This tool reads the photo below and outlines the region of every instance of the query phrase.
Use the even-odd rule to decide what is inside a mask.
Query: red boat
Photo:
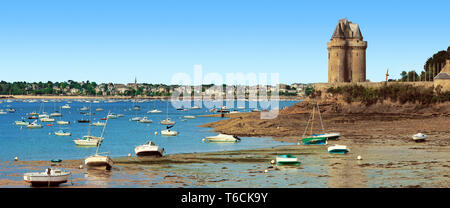
[[[102,118],[99,120],[107,120],[107,118]]]

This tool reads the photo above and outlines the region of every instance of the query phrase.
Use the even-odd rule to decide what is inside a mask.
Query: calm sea
[[[207,136],[218,135],[209,128],[196,127],[199,125],[227,118],[199,117],[199,115],[212,114],[203,105],[201,109],[191,109],[184,111],[175,109],[172,105],[168,105],[168,116],[177,123],[172,129],[179,132],[179,136],[169,137],[160,135],[160,131],[166,128],[158,122],[166,118],[167,100],[147,100],[141,103],[135,103],[131,101],[118,101],[114,103],[108,103],[104,101],[97,103],[87,103],[83,101],[69,100],[30,103],[17,100],[8,103],[4,99],[0,109],[14,108],[17,112],[0,115],[0,160],[9,161],[17,156],[21,160],[81,159],[95,153],[97,147],[80,147],[75,145],[73,140],[88,134],[89,130],[91,135],[100,136],[103,127],[91,126],[87,123],[77,123],[78,119],[90,119],[91,123],[98,121],[106,116],[109,111],[116,114],[124,114],[124,117],[109,120],[104,134],[104,139],[99,152],[109,152],[111,157],[127,156],[130,152],[134,156],[134,147],[144,143],[149,140],[160,146],[165,148],[165,154],[219,151],[272,147],[282,144],[269,138],[255,138],[243,137],[241,142],[231,144],[203,143],[202,139]],[[24,126],[17,126],[14,122],[23,118],[28,121],[27,114],[34,111],[52,113],[59,110],[63,117],[55,117],[55,122],[47,123],[37,122],[46,126],[41,129],[29,129]],[[154,121],[152,123],[140,123],[129,120],[135,116],[145,117]],[[62,129],[71,132],[73,136],[55,136],[54,132]],[[279,101],[279,108],[293,105],[300,101]],[[92,116],[87,116],[80,113],[81,107],[91,107]],[[69,125],[56,125],[57,120],[71,121]],[[236,109],[242,112],[249,112],[249,102],[245,102],[245,109]],[[148,114],[147,111],[156,109],[163,111],[158,114]],[[141,106],[141,111],[133,111],[133,105]],[[196,119],[183,119],[187,115],[195,115]],[[66,104],[70,105],[71,109],[59,109]],[[101,107],[104,111],[95,111]],[[48,127],[47,124],[54,124]],[[158,135],[153,134],[158,131]]]

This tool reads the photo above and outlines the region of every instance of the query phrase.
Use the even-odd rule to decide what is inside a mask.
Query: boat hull
[[[325,145],[327,142],[327,138],[325,137],[307,137],[309,138],[304,138],[302,139],[302,143],[305,145]]]
[[[85,159],[85,164],[88,168],[92,168],[96,169],[101,168],[103,169],[104,168],[107,170],[111,170],[112,166],[113,166],[113,162],[111,158],[107,156],[94,155]]]

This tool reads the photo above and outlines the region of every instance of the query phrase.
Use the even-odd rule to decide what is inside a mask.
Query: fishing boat
[[[420,133],[418,133],[412,136],[412,137],[415,142],[421,142],[425,141],[425,140],[427,137],[427,135]]]
[[[94,126],[105,126],[106,123],[102,122],[95,122],[91,124]]]
[[[67,182],[71,174],[71,172],[55,168],[48,168],[43,172],[39,172],[25,173],[24,176],[24,181],[31,184],[33,186],[56,186]]]
[[[345,154],[350,151],[349,148],[348,149],[346,145],[341,145],[335,144],[337,145],[329,146],[328,148],[328,152],[334,154]]]
[[[98,153],[99,148],[100,148],[102,143],[100,143],[97,145],[96,154],[88,157],[84,160],[84,164],[89,168],[104,168],[107,170],[111,170],[113,163],[112,159],[107,155],[103,155],[107,153]],[[105,126],[104,126],[101,134],[101,138],[103,138],[105,129],[107,125],[108,121],[107,119]]]
[[[27,124],[27,128],[33,129],[36,128],[43,128],[43,126],[39,124],[38,125],[36,121],[34,121],[34,122],[29,124],[28,126]]]
[[[60,130],[54,133],[56,134],[54,135],[59,136],[71,136],[72,134],[71,133],[64,130]]]
[[[144,123],[152,123],[153,121],[149,119],[146,118],[148,117],[145,117],[143,118],[137,122]]]
[[[136,146],[134,149],[136,155],[139,156],[156,156],[160,157],[163,156],[164,148],[157,146],[151,141],[148,141],[148,142],[142,145]]]
[[[323,145],[327,144],[328,139],[331,135],[333,137],[337,135],[332,134],[326,135],[325,133],[321,134],[313,134],[313,128],[315,113],[316,106],[317,106],[318,111],[317,109],[319,115],[322,128],[324,131],[322,119],[320,112],[320,110],[318,104],[316,104],[313,108],[310,119],[309,119],[303,135],[302,138],[302,143],[306,145]],[[310,136],[306,136],[306,133],[309,127],[310,127]]]
[[[221,134],[214,136],[206,137],[202,140],[205,142],[239,142],[241,139],[239,137],[232,135],[222,134]]]
[[[162,130],[161,133],[161,135],[166,136],[176,136],[179,134],[177,133],[179,132],[175,131],[169,129],[173,127],[173,125],[169,125],[171,126],[166,126],[166,130]]]
[[[300,165],[300,162],[297,157],[294,156],[290,154],[285,154],[287,155],[280,155],[276,157],[276,164],[279,165]]]
[[[19,126],[27,126],[31,123],[23,120],[20,121],[15,121],[15,124]]]

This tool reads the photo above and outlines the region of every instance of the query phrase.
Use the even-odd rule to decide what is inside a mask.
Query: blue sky
[[[133,82],[135,75],[139,82],[156,83],[170,83],[173,74],[181,72],[193,75],[193,64],[203,64],[203,73],[262,72],[271,73],[278,72],[281,83],[298,83],[327,82],[327,51],[326,46],[339,19],[344,18],[359,24],[364,38],[368,42],[367,57],[367,78],[373,81],[382,81],[387,67],[394,78],[399,78],[400,71],[411,70],[421,71],[428,57],[440,50],[446,50],[450,43],[450,19],[448,15],[449,1],[342,1],[226,0],[162,0],[156,1],[72,0],[2,0],[0,4],[0,80],[11,81],[64,81],[68,80],[124,83]]]

